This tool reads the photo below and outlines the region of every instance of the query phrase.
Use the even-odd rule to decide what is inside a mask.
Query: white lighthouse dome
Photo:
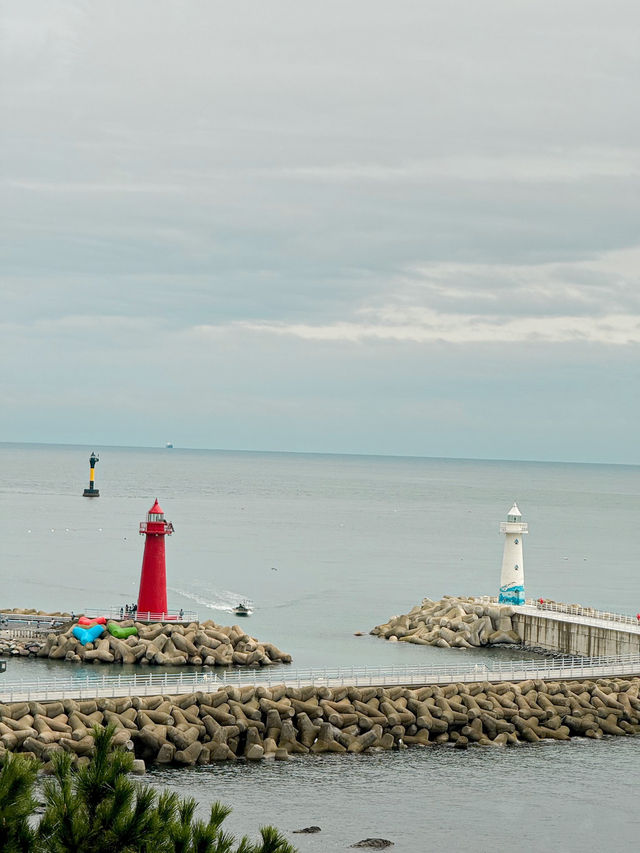
[[[508,513],[507,520],[510,522],[518,522],[523,517],[515,501]]]

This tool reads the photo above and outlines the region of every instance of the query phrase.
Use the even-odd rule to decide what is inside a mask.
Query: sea
[[[511,659],[524,656],[516,650],[450,650],[385,642],[369,634],[370,629],[430,597],[497,594],[503,545],[499,527],[515,499],[529,528],[524,548],[525,594],[635,615],[640,609],[638,522],[640,515],[640,467],[618,465],[171,449],[0,443],[0,608],[31,607],[53,612],[126,606],[137,599],[144,540],[137,531],[156,497],[176,530],[166,543],[169,605],[227,625],[238,621],[232,606],[249,598],[256,609],[242,626],[260,640],[272,642],[294,657],[289,669],[469,663],[497,655]],[[217,799],[234,809],[225,825],[230,832],[255,838],[261,825],[275,824],[300,851],[338,851],[371,837],[391,840],[397,853],[446,849],[453,851],[590,851],[637,844],[640,826],[636,805],[640,771],[640,738],[627,737],[457,751],[447,745],[371,755],[297,757],[285,763],[228,764],[187,769],[149,769],[146,783],[197,798],[201,817]],[[10,658],[3,680],[16,681],[69,675],[69,663]],[[101,497],[85,499],[91,451],[99,453],[95,481]],[[312,824],[322,829],[314,834],[294,834]]]

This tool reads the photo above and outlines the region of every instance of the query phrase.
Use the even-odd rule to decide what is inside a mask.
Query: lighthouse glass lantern
[[[499,603],[504,604],[520,605],[525,603],[523,552],[522,537],[528,533],[528,524],[522,521],[521,512],[515,502],[507,514],[507,522],[500,522],[500,532],[505,535],[499,594]]]

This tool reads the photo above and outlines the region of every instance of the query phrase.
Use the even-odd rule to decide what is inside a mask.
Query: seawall
[[[0,704],[0,759],[5,752],[25,752],[42,762],[50,773],[53,754],[63,751],[69,753],[77,767],[87,763],[94,748],[93,727],[114,726],[116,744],[135,753],[141,771],[148,764],[190,766],[237,760],[257,761],[327,753],[357,754],[451,743],[460,750],[473,744],[494,747],[551,740],[567,741],[576,736],[600,739],[604,734],[626,736],[640,733],[640,678],[571,681],[474,682],[415,688],[346,687],[226,687],[212,693],[13,703]]]

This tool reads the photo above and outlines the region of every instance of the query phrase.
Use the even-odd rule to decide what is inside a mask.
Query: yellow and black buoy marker
[[[95,484],[94,480],[95,476],[95,464],[99,461],[99,457],[92,451],[89,462],[90,462],[90,473],[89,488],[85,489],[82,496],[91,497],[98,497],[100,494],[99,490],[95,488]]]

